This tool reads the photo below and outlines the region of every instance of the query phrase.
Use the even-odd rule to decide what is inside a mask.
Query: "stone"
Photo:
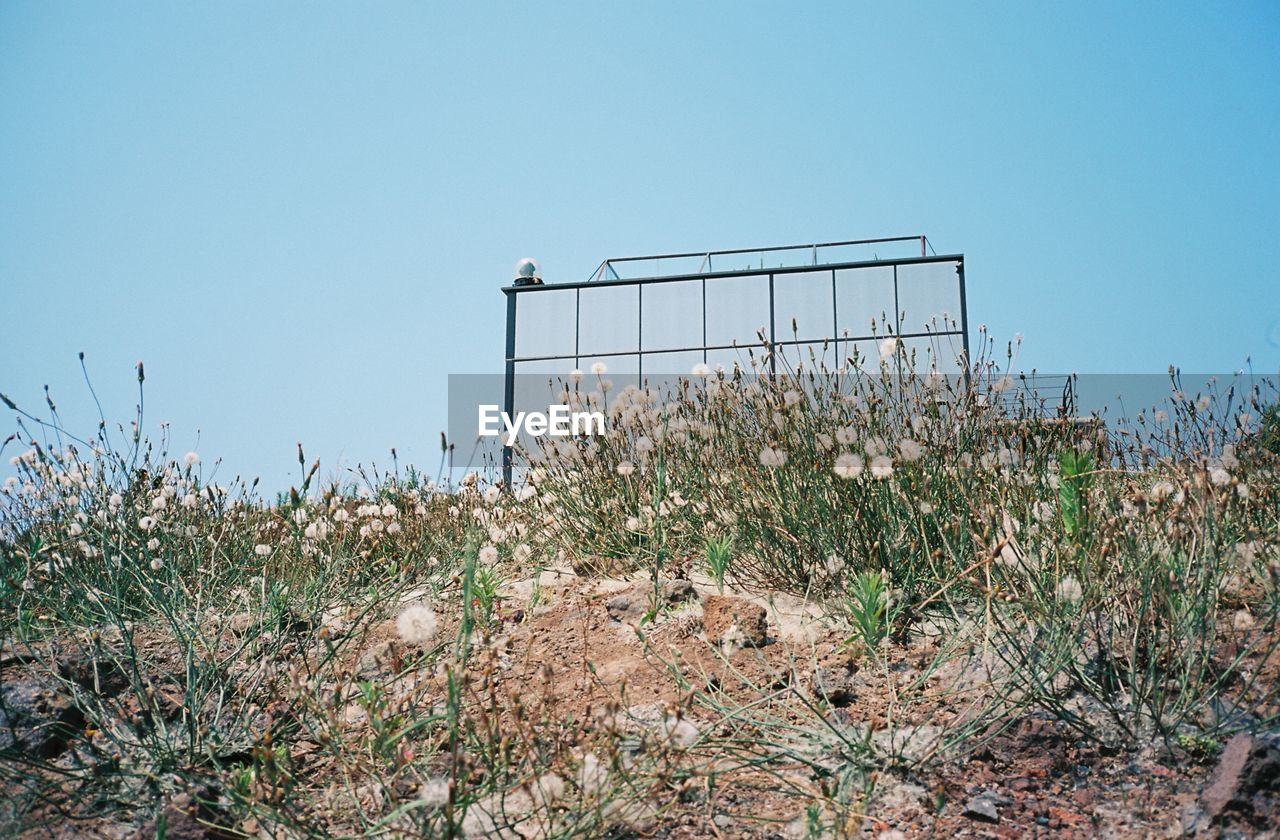
[[[964,808],[962,816],[976,821],[994,824],[1000,822],[1000,815],[995,800],[989,795],[984,793],[972,798]]]
[[[697,598],[697,593],[692,582],[685,579],[668,580],[662,585],[661,592],[663,600],[669,604],[675,604]]]
[[[220,828],[226,817],[215,807],[216,792],[210,788],[202,788],[195,791],[182,792],[173,797],[159,814],[149,819],[134,835],[134,840],[143,840],[147,838],[164,837],[168,840],[229,840],[242,835],[227,828]]]
[[[130,681],[128,676],[114,658],[95,657],[83,650],[72,650],[60,654],[57,662],[59,673],[63,678],[76,683],[84,689],[106,697],[114,696],[128,687]]]
[[[816,668],[814,684],[816,691],[834,706],[846,706],[856,699],[857,688],[861,685],[861,678],[856,669],[847,665],[840,664],[832,666],[820,666]]]
[[[1194,829],[1201,832],[1226,826],[1276,830],[1280,828],[1280,733],[1257,735],[1239,733],[1228,742],[1210,779],[1200,798]]]
[[[374,679],[391,672],[394,668],[396,656],[395,642],[389,640],[383,640],[373,645],[362,653],[357,662],[355,670],[356,675],[364,679]]]
[[[49,684],[33,679],[23,679],[10,682],[6,681],[0,689],[0,749],[17,748],[25,754],[47,758],[55,757],[64,750],[70,737],[83,722],[83,715],[70,699],[58,692]]]
[[[703,599],[703,622],[708,640],[715,644],[720,644],[726,641],[749,646],[762,646],[767,640],[768,622],[765,607],[745,599],[731,596],[709,595]]]
[[[243,636],[260,626],[260,618],[255,614],[247,612],[241,612],[230,615],[226,619],[225,627],[232,633],[238,636]]]
[[[649,603],[639,592],[633,589],[617,595],[609,599],[605,604],[606,610],[610,618],[621,623],[635,626],[639,626],[649,611]]]

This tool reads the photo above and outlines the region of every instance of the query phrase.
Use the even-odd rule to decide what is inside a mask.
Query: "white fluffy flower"
[[[153,558],[150,562],[150,568],[154,571],[158,572],[163,568],[165,564],[163,559],[159,558]]]
[[[266,544],[257,544],[254,548],[254,552],[257,556],[264,557],[271,554],[271,547]]]
[[[449,780],[442,777],[435,777],[427,780],[422,786],[420,792],[420,798],[426,808],[431,809],[441,808],[449,802]]]
[[[905,438],[899,441],[898,448],[899,453],[903,461],[910,462],[918,460],[923,455],[923,447],[915,440],[909,438]]]
[[[417,602],[407,606],[401,611],[396,620],[396,629],[401,640],[408,644],[422,644],[431,640],[436,634],[438,623],[434,611],[427,605],[421,602]]]
[[[200,457],[196,452],[190,451],[184,455],[184,463],[188,466],[194,466],[200,462]]]
[[[888,337],[881,342],[879,346],[879,352],[882,360],[886,360],[892,357],[897,351],[899,344],[899,339],[896,337]]]
[[[608,372],[608,368],[606,364],[602,362],[594,362],[590,369],[591,373],[596,376],[602,376]]]
[[[893,468],[892,461],[887,455],[879,455],[872,458],[870,465],[870,470],[873,477],[877,479],[884,479],[890,477],[893,473]]]
[[[780,468],[786,464],[788,457],[787,452],[779,448],[764,446],[759,453],[759,461],[762,466],[769,468]]]
[[[138,527],[144,532],[149,531],[155,527],[156,521],[152,516],[143,516],[138,521]]]
[[[864,467],[863,460],[858,456],[854,454],[845,452],[838,456],[835,460],[833,470],[836,476],[845,479],[852,479],[856,478],[862,474]]]
[[[705,377],[710,375],[710,368],[704,363],[696,363],[691,370],[691,375],[701,377]]]
[[[1078,580],[1072,576],[1065,576],[1059,582],[1057,588],[1057,594],[1060,599],[1064,601],[1073,603],[1079,601],[1083,596],[1083,590],[1081,585]]]
[[[479,562],[485,565],[493,565],[498,561],[499,557],[498,549],[493,545],[489,544],[484,546],[479,550],[478,557]]]
[[[635,466],[630,460],[624,460],[619,462],[616,468],[617,475],[624,477],[629,476],[635,471]]]

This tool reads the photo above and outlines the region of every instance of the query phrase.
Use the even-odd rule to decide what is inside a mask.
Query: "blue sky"
[[[0,5],[0,286],[6,315],[0,337],[0,391],[34,408],[47,382],[72,426],[89,433],[96,418],[75,357],[83,350],[110,419],[128,422],[135,399],[133,364],[147,362],[147,431],[168,421],[174,449],[227,459],[223,474],[261,475],[267,488],[288,486],[299,440],[327,474],[398,448],[402,460],[434,466],[445,418],[446,374],[501,370],[504,284],[518,256],[538,256],[547,279],[585,279],[602,257],[926,232],[938,251],[966,253],[970,316],[1001,339],[1024,334],[1023,364],[1078,372],[1215,371],[1280,369],[1280,201],[1280,7],[1267,1],[1223,4],[399,4],[56,4],[12,1]]]

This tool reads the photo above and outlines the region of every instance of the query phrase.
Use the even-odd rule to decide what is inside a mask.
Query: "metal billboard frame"
[[[575,368],[582,357],[637,357],[639,382],[644,380],[644,357],[665,354],[703,352],[705,361],[707,351],[741,349],[755,345],[751,342],[709,346],[706,340],[707,307],[705,301],[706,281],[738,277],[768,277],[769,314],[768,339],[770,348],[812,344],[827,340],[834,342],[880,340],[887,336],[871,334],[861,335],[836,334],[839,318],[835,272],[844,269],[893,268],[895,316],[892,335],[900,339],[960,336],[966,366],[970,357],[964,254],[955,254],[807,264],[772,268],[754,268],[629,278],[617,277],[600,279],[612,265],[625,262],[700,257],[708,267],[713,256],[812,249],[816,260],[817,248],[919,240],[923,251],[927,242],[923,236],[841,242],[771,248],[659,255],[604,260],[588,281],[505,286],[501,290],[506,299],[504,409],[509,415],[514,410],[516,366],[522,362],[573,361]],[[900,333],[902,313],[898,282],[898,267],[903,266],[955,263],[960,306],[958,328]],[[703,280],[702,342],[679,347],[664,347],[660,350],[644,350],[644,289],[652,285]],[[832,335],[821,339],[779,339],[775,332],[775,277],[828,270],[832,272]],[[575,290],[574,317],[574,353],[517,356],[517,309],[520,296],[565,290]],[[581,348],[581,290],[637,286],[637,348],[633,350],[598,352]],[[509,488],[511,475],[511,449],[503,447],[503,480]],[[771,371],[776,371],[776,354],[770,354]]]

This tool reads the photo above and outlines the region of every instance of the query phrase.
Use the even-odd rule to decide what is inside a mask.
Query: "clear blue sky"
[[[1025,334],[1024,364],[1085,372],[1162,371],[1171,361],[1198,372],[1280,368],[1280,7],[1271,1],[1222,4],[799,4],[57,3],[8,1],[0,6],[0,390],[34,408],[48,382],[72,424],[89,433],[96,418],[75,359],[84,350],[110,418],[128,422],[134,401],[133,364],[147,362],[148,432],[168,420],[175,450],[226,457],[225,471],[261,476],[269,489],[288,485],[297,440],[331,472],[398,447],[402,459],[435,466],[449,373],[501,371],[504,307],[499,291],[518,256],[538,256],[548,279],[584,279],[604,256],[926,232],[939,252],[966,252],[971,318],[1002,338]]]

